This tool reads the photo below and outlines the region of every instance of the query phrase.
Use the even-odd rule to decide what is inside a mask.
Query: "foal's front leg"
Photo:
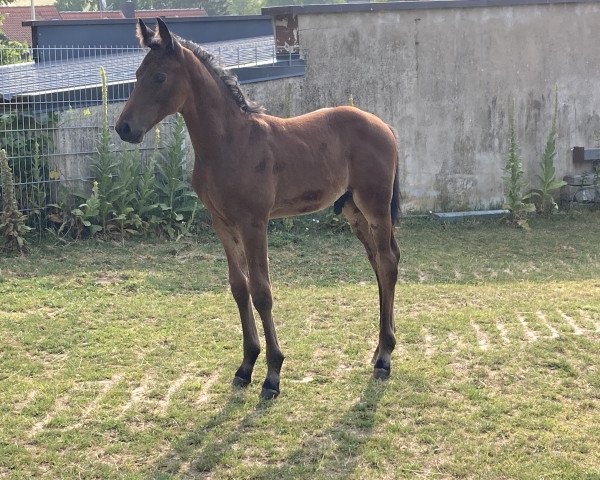
[[[272,316],[272,297],[269,277],[267,243],[267,220],[252,222],[241,229],[242,240],[249,269],[249,280],[250,292],[253,303],[261,318],[266,339],[267,375],[262,387],[261,398],[266,399],[271,399],[279,396],[280,373],[284,358],[279,346]]]
[[[249,279],[248,266],[239,234],[217,219],[213,219],[213,225],[223,245],[227,258],[228,263],[230,288],[239,310],[243,335],[243,360],[233,379],[233,385],[237,387],[247,387],[250,383],[254,365],[260,352],[260,345],[250,299],[248,283]]]

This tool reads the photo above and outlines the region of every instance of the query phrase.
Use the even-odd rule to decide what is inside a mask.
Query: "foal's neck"
[[[190,52],[185,52],[190,56],[189,61],[189,77],[191,81],[190,96],[181,112],[184,118],[197,157],[201,157],[204,162],[218,161],[227,156],[236,134],[241,131],[248,122],[245,113],[241,111],[222,80]]]

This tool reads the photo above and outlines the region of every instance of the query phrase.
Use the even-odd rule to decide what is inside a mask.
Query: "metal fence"
[[[0,47],[0,148],[5,149],[14,175],[18,205],[25,213],[47,207],[61,200],[61,196],[73,189],[84,189],[91,178],[90,159],[95,155],[102,122],[102,93],[100,71],[102,67],[106,73],[108,109],[108,122],[114,150],[133,147],[124,145],[114,133],[114,124],[134,85],[135,72],[146,52],[138,47],[127,48],[83,47],[68,47],[42,48],[37,50],[9,47]],[[275,54],[274,39],[270,36],[202,45],[225,67],[243,69],[278,65],[283,62]],[[154,139],[148,134],[145,142],[139,147],[143,153],[154,148]],[[166,131],[170,128],[168,121],[160,127]]]
[[[6,150],[15,181],[15,191],[19,208],[27,214],[63,200],[60,196],[70,190],[84,190],[90,177],[89,160],[95,153],[101,125],[102,95],[100,69],[105,68],[108,82],[109,126],[113,125],[117,112],[116,104],[126,100],[133,85],[132,75],[143,53],[140,49],[118,50],[71,47],[37,50],[20,50],[17,54],[13,48],[0,48],[0,63],[17,59],[21,63],[0,66],[0,94],[2,102],[0,113],[0,147]]]

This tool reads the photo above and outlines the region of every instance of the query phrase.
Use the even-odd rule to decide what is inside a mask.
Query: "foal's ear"
[[[161,18],[157,18],[157,22],[159,35],[161,40],[161,44],[165,47],[166,52],[175,52],[177,48],[177,43],[171,34],[167,26]]]
[[[139,18],[136,30],[136,35],[142,47],[149,47],[154,36],[154,31],[148,28],[142,20],[143,19]]]

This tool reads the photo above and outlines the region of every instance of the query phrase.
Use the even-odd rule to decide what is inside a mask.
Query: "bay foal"
[[[274,398],[279,394],[281,369],[284,358],[279,346],[272,317],[272,299],[267,256],[267,227],[269,219],[313,212],[334,204],[335,211],[345,213],[353,231],[364,246],[378,282],[380,307],[379,343],[374,355],[374,377],[388,378],[391,367],[390,357],[395,345],[393,310],[399,250],[392,231],[399,203],[396,138],[390,128],[377,117],[352,107],[327,108],[289,119],[266,115],[260,107],[245,98],[236,77],[220,67],[212,55],[197,45],[173,35],[162,20],[157,19],[158,27],[155,33],[140,20],[136,31],[141,44],[149,50],[136,73],[137,83],[116,124],[116,130],[123,140],[138,144],[151,128],[168,115],[180,112],[184,117],[195,153],[192,183],[198,196],[210,213],[214,228],[223,245],[227,257],[231,290],[239,309],[243,333],[243,360],[234,377],[234,386],[247,386],[261,348],[251,305],[257,310],[264,328],[268,370],[261,394],[262,398]]]

